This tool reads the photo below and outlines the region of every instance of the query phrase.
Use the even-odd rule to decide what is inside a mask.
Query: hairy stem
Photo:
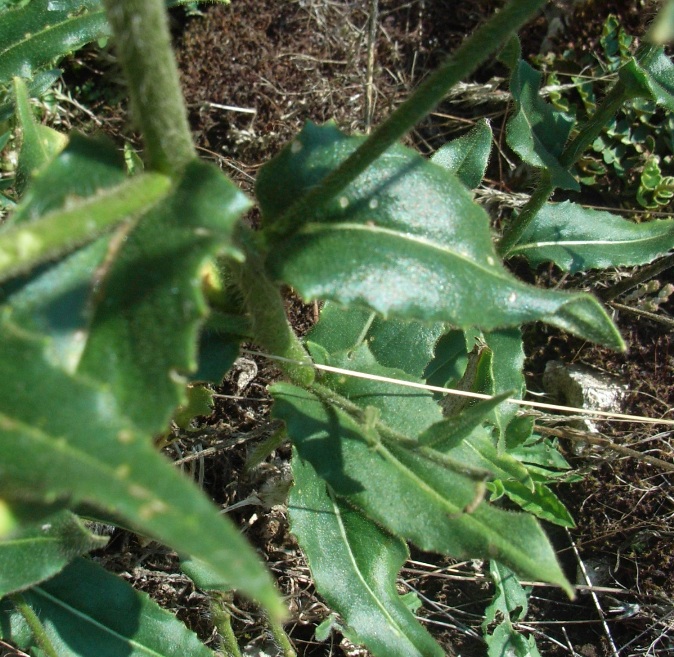
[[[431,111],[444,97],[449,90],[477,68],[489,55],[493,53],[543,5],[546,0],[513,0],[474,32],[450,58],[447,62],[428,77],[409,98],[392,113],[389,118],[376,129],[367,140],[340,165],[310,191],[291,206],[267,231],[271,235],[289,236],[303,224],[304,219],[318,203],[335,196],[358,176],[384,152],[401,138]]]
[[[9,598],[16,609],[24,619],[29,627],[38,646],[48,657],[59,657],[55,649],[45,630],[44,626],[37,615],[32,608],[26,601],[22,595],[16,593],[9,596]]]
[[[230,265],[244,298],[244,303],[249,313],[254,341],[270,353],[294,361],[310,363],[311,358],[287,321],[282,297],[278,288],[269,278],[265,270],[262,256],[256,245],[256,237],[250,230],[241,228],[241,243],[247,259],[242,263],[234,262]],[[289,362],[278,361],[278,365],[293,383],[307,388],[313,381],[315,376],[313,368]]]
[[[150,169],[173,176],[178,176],[189,161],[196,157],[189,126],[170,38],[164,0],[104,0],[107,16],[113,30],[118,56],[129,86],[133,115],[143,135],[147,153],[147,164]]]

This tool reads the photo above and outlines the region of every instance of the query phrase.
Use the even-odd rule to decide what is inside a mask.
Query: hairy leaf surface
[[[268,575],[236,528],[220,515],[199,489],[175,470],[153,447],[149,435],[141,432],[130,422],[119,401],[112,396],[109,385],[67,373],[47,361],[43,352],[48,340],[27,334],[4,318],[0,325],[0,340],[3,345],[3,357],[0,361],[0,450],[4,456],[0,464],[0,497],[8,500],[46,502],[65,499],[72,505],[85,503],[121,517],[134,529],[170,545],[175,549],[202,559],[243,591],[278,610],[278,602]]]
[[[105,14],[102,0],[32,0],[26,5],[0,12],[0,85],[8,82],[15,76],[31,79],[37,71],[51,62],[75,51],[87,44],[101,38],[110,36],[111,32]],[[172,6],[185,3],[185,0],[170,0],[165,4]]]
[[[212,657],[213,652],[204,646],[197,636],[172,614],[163,609],[146,594],[133,589],[131,585],[88,560],[80,558],[64,569],[59,575],[24,593],[24,598],[38,616],[59,657],[80,657],[93,654],[103,657]],[[28,639],[24,620],[17,612],[2,620],[1,628],[4,638],[15,641],[23,651],[35,646],[32,637]]]
[[[291,527],[307,557],[317,589],[333,609],[337,611],[362,643],[377,657],[423,657],[440,656],[444,653],[431,636],[416,620],[396,590],[396,578],[408,555],[406,544],[381,529],[374,523],[330,494],[310,463],[304,461],[295,453],[293,460],[294,485],[289,501]]]
[[[496,558],[526,576],[540,578],[567,587],[566,581],[557,563],[554,552],[537,522],[530,516],[501,510],[479,500],[476,482],[468,476],[452,471],[414,450],[388,443],[376,442],[376,437],[338,408],[323,402],[313,394],[289,384],[279,383],[271,387],[275,401],[273,415],[283,420],[301,458],[310,462],[320,477],[326,480],[335,492],[393,534],[410,540],[423,549],[445,553],[458,558]],[[473,512],[464,511],[475,505]]]
[[[546,262],[553,262],[563,270],[573,273],[595,269],[646,264],[674,248],[674,219],[654,220],[638,224],[608,212],[588,209],[566,200],[558,205],[547,204],[539,211],[511,253],[524,255],[533,266]]]
[[[594,340],[622,348],[622,342],[602,307],[592,297],[536,289],[518,281],[507,272],[495,254],[486,213],[472,201],[470,194],[454,175],[402,146],[394,146],[337,197],[323,202],[291,236],[276,238],[266,263],[273,277],[293,285],[305,299],[329,298],[345,305],[366,307],[382,315],[426,321],[445,321],[459,327],[479,326],[484,329],[512,326],[539,319]],[[256,183],[265,226],[271,226],[293,202],[332,170],[362,142],[362,138],[344,136],[333,126],[318,127],[308,124],[297,139],[261,170]]]
[[[521,58],[521,50],[518,39],[512,39],[509,45],[503,52],[501,57],[511,70],[510,88],[515,104],[515,110],[508,122],[506,129],[506,139],[508,144],[526,163],[538,168],[546,168],[550,174],[554,185],[566,189],[580,190],[579,185],[575,179],[560,163],[558,159],[568,139],[574,124],[573,118],[557,110],[539,95],[542,75]]]
[[[93,535],[82,524],[77,517],[67,511],[61,511],[38,525],[33,525],[22,528],[0,541],[0,598],[17,591],[23,590],[53,576],[66,566],[72,559],[89,551],[106,545],[107,538]]]
[[[370,406],[378,409],[384,422],[396,431],[414,438],[434,422],[440,421],[442,416],[440,408],[429,391],[418,389],[413,389],[395,384],[352,377],[326,372],[323,377],[324,383],[337,392],[364,409]],[[383,367],[375,359],[365,343],[352,350],[339,352],[330,355],[325,364],[343,369],[413,382],[422,383],[400,370]]]
[[[94,306],[89,335],[79,368],[80,372],[107,383],[136,425],[151,433],[165,430],[175,407],[183,402],[185,376],[196,369],[198,329],[208,310],[201,288],[201,270],[219,252],[240,257],[232,241],[233,232],[239,217],[249,206],[249,201],[217,168],[196,161],[187,166],[182,179],[174,192],[152,210],[127,237],[101,283],[103,293],[94,298]]]
[[[427,366],[433,357],[435,345],[447,328],[441,323],[424,324],[416,321],[385,320],[371,311],[358,309],[346,309],[333,302],[326,302],[321,310],[319,322],[314,326],[307,336],[307,340],[319,344],[329,353],[354,349],[362,343],[366,343],[376,360],[385,367],[399,369],[414,377],[421,377]]]
[[[478,187],[485,173],[489,160],[493,136],[489,122],[485,119],[481,119],[468,133],[457,138],[444,145],[432,156],[431,161],[453,173],[470,189]]]

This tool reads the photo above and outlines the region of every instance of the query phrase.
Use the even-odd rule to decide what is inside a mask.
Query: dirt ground
[[[420,80],[500,4],[495,0],[380,0],[374,45],[368,45],[371,3],[364,0],[234,0],[229,7],[215,6],[192,18],[176,13],[174,25],[178,59],[198,148],[247,190],[251,190],[257,169],[309,120],[321,123],[332,119],[344,130],[364,132],[391,112]],[[530,614],[520,628],[535,635],[543,657],[674,655],[674,520],[673,473],[597,445],[578,453],[573,443],[562,440],[561,448],[584,480],[558,488],[578,525],[570,533],[548,526],[571,580],[585,585],[581,570],[585,567],[595,588],[571,601],[552,588],[533,584]],[[310,574],[289,531],[284,508],[260,506],[260,488],[271,477],[283,482],[287,470],[288,448],[281,448],[250,475],[243,475],[244,462],[253,448],[273,430],[267,413],[270,405],[265,386],[277,375],[269,364],[258,360],[255,366],[243,362],[223,382],[215,411],[195,432],[181,434],[168,451],[223,506],[243,503],[230,512],[267,560],[289,602],[292,618],[286,628],[300,656],[365,655],[335,633],[325,642],[316,641],[313,630],[331,613],[313,591]],[[629,385],[625,413],[671,418],[674,405],[672,327],[615,306],[611,310],[630,348],[626,354],[614,354],[538,325],[527,328],[528,388],[538,392],[545,363],[553,359],[592,366],[619,377]],[[481,562],[456,563],[436,555],[414,553],[402,573],[401,591],[416,590],[424,604],[418,615],[450,655],[486,655],[479,625],[492,589]],[[507,110],[503,68],[488,62],[459,94],[449,98],[409,136],[408,143],[426,154],[467,129],[480,117],[489,117],[502,156],[493,158],[487,177],[488,192],[482,191],[496,222],[507,216],[529,182],[511,165],[501,135]],[[142,547],[135,537],[117,531],[104,556],[109,566],[183,618],[211,646],[215,639],[206,596],[177,570],[175,556],[152,544]],[[559,1],[524,30],[524,53],[537,54],[543,44],[560,49],[572,43],[595,48],[604,18],[613,10],[633,33],[641,32],[648,9],[638,0],[580,3],[573,21],[573,2]],[[600,428],[607,440],[672,463],[674,452],[672,432],[648,426],[604,423]],[[258,610],[239,598],[230,602],[235,629],[248,655],[277,655]],[[636,273],[632,270],[579,277],[562,277],[550,268],[535,273],[539,283],[570,289],[589,289],[600,295]],[[108,92],[88,106],[113,134],[122,130],[119,103]],[[77,84],[99,70],[111,76],[104,58],[80,57],[71,74]],[[313,322],[313,311],[288,294],[289,314],[301,333]],[[667,320],[674,314],[672,300],[660,305],[659,315]],[[242,385],[246,368],[257,367],[256,377]],[[674,282],[671,268],[657,277],[662,282]],[[561,21],[563,31],[552,34],[553,19]],[[614,300],[630,306],[622,296]]]

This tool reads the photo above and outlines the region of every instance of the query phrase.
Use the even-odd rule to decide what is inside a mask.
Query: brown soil
[[[231,6],[211,6],[202,18],[176,19],[177,54],[198,147],[247,190],[251,190],[256,170],[309,120],[321,123],[332,119],[344,130],[363,132],[389,114],[428,71],[500,4],[494,0],[381,0],[372,81],[368,82],[368,3],[315,0],[236,0]],[[550,587],[534,586],[530,613],[520,629],[535,634],[542,656],[568,655],[589,657],[674,654],[674,476],[653,466],[603,449],[591,449],[577,456],[571,443],[560,445],[584,479],[559,488],[579,526],[568,534],[549,527],[570,577],[575,580],[580,560],[602,580],[597,584],[607,589],[595,600],[587,593],[570,602]],[[265,388],[276,372],[260,360],[258,376],[244,388],[238,387],[236,369],[217,392],[245,399],[219,398],[214,414],[191,433],[181,433],[168,451],[188,468],[217,503],[227,506],[250,498],[270,476],[283,478],[289,454],[283,447],[250,474],[243,474],[243,465],[254,446],[272,430],[268,419],[269,401]],[[671,378],[674,364],[671,329],[629,312],[616,311],[616,319],[630,348],[626,355],[616,355],[537,325],[527,330],[529,388],[537,389],[545,362],[553,358],[588,364],[620,375],[631,386],[626,412],[654,417],[671,416],[674,400]],[[425,605],[419,614],[449,655],[485,655],[479,624],[491,590],[483,563],[455,563],[435,555],[415,554],[402,573],[401,591],[416,589]],[[330,612],[312,589],[310,574],[290,532],[283,507],[265,508],[254,502],[230,513],[266,558],[290,604],[292,619],[286,628],[300,656],[362,655],[335,633],[325,644],[314,640],[314,629]],[[154,545],[141,547],[134,538],[118,531],[104,556],[108,564],[183,618],[210,645],[216,645],[206,597],[178,572],[175,556]],[[471,100],[468,94],[445,103],[410,135],[408,142],[427,153],[468,127],[480,116],[490,116],[498,144],[506,110],[498,95],[499,85],[490,95]],[[591,47],[609,10],[615,11],[633,31],[641,29],[645,13],[639,0],[616,0],[609,3],[590,2],[580,7],[575,29],[568,27],[554,44],[584,41]],[[673,435],[645,425],[606,425],[601,428],[611,441],[672,462]],[[269,648],[269,637],[260,612],[238,597],[230,604],[240,642]],[[536,275],[541,283],[599,290],[615,283],[614,274],[562,279],[553,271],[538,271]],[[495,158],[489,173],[497,190],[524,191],[506,159]],[[524,52],[536,54],[548,32],[549,14],[534,20],[524,33]],[[302,332],[310,325],[315,311],[289,296],[289,313]],[[114,128],[121,124],[104,99],[94,111]],[[497,64],[487,64],[474,78],[481,83],[504,73]],[[199,456],[201,449],[232,442],[231,446]],[[673,316],[672,301],[661,306],[662,316]],[[671,269],[658,278],[674,282]],[[559,0],[562,18],[571,11]]]

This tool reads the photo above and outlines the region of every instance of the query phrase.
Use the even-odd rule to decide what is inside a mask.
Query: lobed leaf
[[[498,261],[491,239],[488,217],[454,175],[401,146],[394,146],[341,193],[340,198],[326,199],[291,236],[276,238],[266,263],[273,278],[289,283],[306,299],[331,299],[347,306],[364,307],[388,317],[444,322],[463,328],[478,326],[486,330],[514,326],[539,319],[618,349],[624,345],[605,311],[592,297],[535,289],[515,279]],[[271,226],[293,202],[338,165],[362,142],[362,138],[344,136],[333,126],[319,127],[307,124],[297,140],[259,171],[257,187],[265,227]]]
[[[654,220],[638,224],[607,212],[588,209],[566,200],[558,205],[547,204],[539,211],[511,253],[523,255],[534,266],[547,262],[553,262],[563,270],[573,273],[595,269],[646,264],[674,248],[674,219]]]
[[[160,607],[145,593],[133,589],[131,585],[88,560],[79,558],[55,577],[24,593],[23,597],[37,615],[44,627],[48,638],[60,657],[79,657],[96,654],[105,657],[212,657],[214,653],[203,645],[196,635],[174,616]],[[16,612],[9,612],[6,607],[0,617],[0,630],[3,638],[15,642],[23,651],[36,647],[22,617]]]
[[[484,176],[489,160],[491,150],[493,134],[489,123],[486,119],[481,119],[468,133],[457,138],[442,146],[431,158],[432,162],[446,169],[457,176],[460,181],[470,189],[477,188]]]
[[[235,586],[269,606],[273,613],[278,613],[280,606],[269,576],[236,528],[220,515],[199,489],[175,470],[153,447],[149,435],[141,432],[130,422],[122,404],[111,393],[109,385],[76,375],[70,375],[46,360],[45,351],[47,340],[27,333],[8,321],[6,310],[0,326],[3,357],[0,361],[0,446],[3,456],[0,466],[0,499],[23,502],[51,503],[65,499],[70,505],[87,504],[122,518],[131,528],[203,560]]]
[[[537,522],[531,516],[504,511],[479,500],[476,482],[468,476],[448,469],[418,451],[388,442],[377,442],[376,437],[358,424],[339,408],[323,402],[312,393],[286,383],[277,383],[270,389],[275,399],[273,415],[286,423],[288,433],[302,459],[311,463],[318,475],[328,483],[334,492],[394,535],[408,539],[424,550],[441,552],[459,558],[495,558],[527,577],[541,578],[569,589],[565,578],[557,563],[554,552]]]
[[[417,621],[396,590],[396,577],[408,555],[406,543],[394,537],[329,493],[323,481],[318,478],[311,464],[301,459],[296,452],[293,456],[293,471],[295,483],[289,499],[289,513],[292,531],[296,536],[307,558],[316,587],[329,606],[340,614],[358,641],[362,643],[377,657],[440,657],[444,653],[431,636]]]
[[[39,525],[30,525],[19,529],[0,541],[0,599],[11,593],[26,589],[55,575],[76,557],[106,545],[107,538],[91,534],[73,514],[67,511],[60,511]]]

